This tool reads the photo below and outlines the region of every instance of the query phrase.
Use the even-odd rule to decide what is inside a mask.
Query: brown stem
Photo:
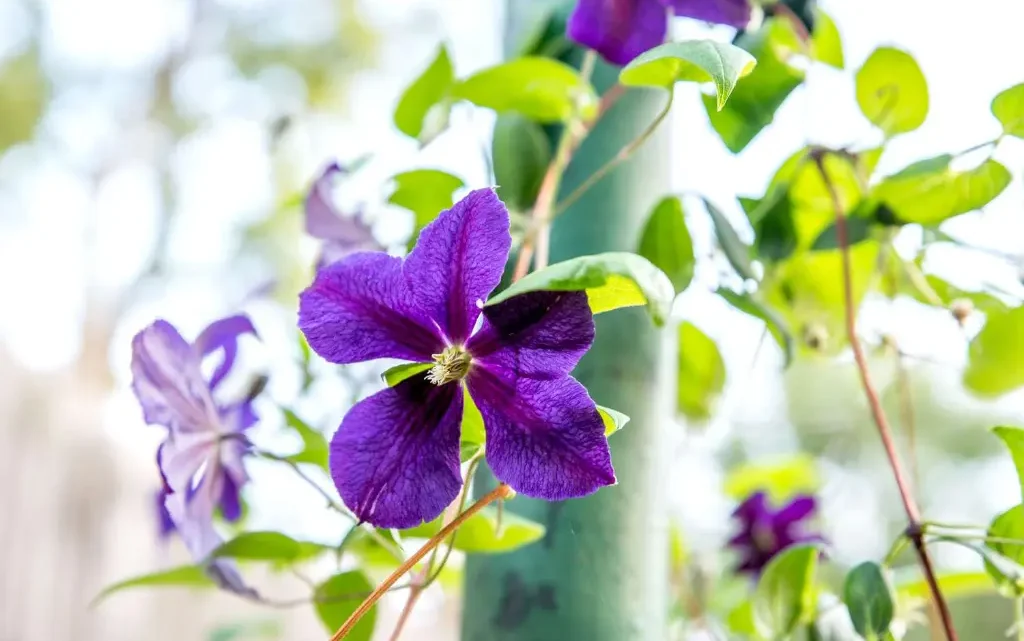
[[[506,498],[511,494],[511,490],[507,484],[500,484],[493,490],[478,500],[458,516],[449,524],[444,527],[404,562],[376,588],[350,616],[332,637],[330,641],[339,641],[345,637],[359,621],[394,584],[406,573],[419,562],[451,533],[459,527],[468,519],[495,500]]]
[[[921,566],[939,614],[948,641],[958,641],[948,606],[939,586],[931,559],[925,546],[920,513],[898,455],[888,420],[882,406],[879,395],[871,378],[865,353],[856,333],[856,309],[854,303],[846,216],[841,202],[824,164],[825,150],[817,149],[812,154],[830,195],[835,212],[837,239],[840,250],[842,265],[846,330],[873,419],[884,447],[908,520],[907,534],[917,551]]]

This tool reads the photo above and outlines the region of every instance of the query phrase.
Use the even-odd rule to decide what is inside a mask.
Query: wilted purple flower
[[[777,510],[770,507],[766,494],[760,491],[748,497],[733,513],[733,517],[740,523],[740,532],[727,543],[738,551],[741,561],[737,571],[757,576],[774,556],[791,545],[798,543],[821,541],[821,537],[803,530],[802,522],[811,517],[817,506],[814,497],[803,495],[798,496]]]
[[[158,450],[157,459],[165,490],[164,505],[172,523],[195,558],[202,559],[220,542],[212,524],[213,514],[218,507],[226,520],[237,520],[240,515],[239,489],[248,479],[242,460],[250,446],[241,433],[257,421],[252,405],[252,395],[237,403],[220,404],[214,400],[214,392],[233,366],[237,353],[237,340],[243,334],[255,334],[255,330],[247,316],[238,315],[219,320],[207,327],[190,346],[167,321],[159,320],[139,332],[133,340],[133,389],[142,407],[146,423],[164,425],[169,434]],[[220,350],[224,355],[207,382],[201,371],[202,358]],[[227,572],[222,568],[211,568],[216,575]]]
[[[568,374],[594,341],[594,323],[585,292],[532,292],[480,310],[481,304],[501,280],[511,243],[508,211],[490,188],[472,192],[424,229],[415,248],[404,260],[381,253],[357,253],[319,271],[313,284],[300,296],[299,325],[313,350],[332,363],[345,364],[393,357],[431,365],[429,369],[361,401],[348,412],[331,442],[331,474],[343,500],[363,520],[381,527],[410,527],[436,517],[456,496],[461,485],[459,446],[465,387],[482,414],[485,426],[487,460],[496,477],[522,494],[552,500],[583,496],[615,481],[601,419],[585,388]]]
[[[355,252],[366,251],[378,251],[384,249],[373,236],[371,227],[364,222],[360,213],[345,215],[337,210],[332,192],[335,181],[347,172],[336,163],[330,163],[314,182],[305,200],[305,227],[308,234],[323,241],[321,252],[317,267],[321,268]]]
[[[746,26],[752,16],[749,0],[579,0],[568,20],[567,34],[570,39],[596,51],[609,62],[619,65],[625,65],[642,53],[663,43],[666,38],[669,8],[677,16],[687,17],[714,23],[740,27]]]

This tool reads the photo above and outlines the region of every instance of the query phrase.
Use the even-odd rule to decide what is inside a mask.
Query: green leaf
[[[315,611],[327,630],[332,633],[339,629],[362,602],[373,591],[373,586],[365,575],[359,571],[350,571],[335,575],[318,586],[314,594],[315,600],[314,605]],[[377,614],[377,607],[373,606],[360,620],[344,639],[348,641],[371,641]]]
[[[873,52],[856,74],[856,98],[862,113],[888,136],[909,132],[919,128],[925,120],[929,105],[928,87],[924,76],[914,58],[904,51],[889,47],[880,47]]]
[[[1011,455],[1017,474],[1021,488],[1022,500],[1024,500],[1024,429],[1007,426],[998,426],[992,430],[1004,443]]]
[[[389,203],[410,210],[414,215],[414,230],[407,246],[410,251],[418,238],[420,231],[437,217],[440,212],[451,207],[454,202],[453,193],[464,185],[461,179],[446,172],[434,169],[420,169],[397,174],[392,177],[396,187],[388,199]]]
[[[665,322],[675,295],[671,282],[665,274],[643,257],[625,252],[609,252],[600,254],[579,257],[551,265],[546,268],[529,274],[489,300],[486,305],[493,305],[521,294],[534,291],[586,291],[592,312],[597,314],[624,307],[646,305],[653,322],[660,326]]]
[[[1024,139],[1024,82],[1002,91],[994,97],[991,103],[991,110],[993,114],[1002,125],[1004,134]]]
[[[453,89],[453,97],[467,100],[478,106],[495,110],[500,113],[515,112],[542,123],[566,122],[577,115],[584,120],[592,118],[596,113],[598,101],[593,87],[581,77],[576,69],[564,63],[552,59],[537,57],[522,57],[481,71],[459,83]]]
[[[716,104],[719,111],[723,108],[739,79],[751,73],[758,61],[748,52],[734,45],[708,40],[690,40],[678,42],[668,42],[647,51],[631,61],[620,73],[619,82],[626,86],[643,86],[664,88],[671,91],[674,84],[680,81],[703,82],[713,82],[716,90]]]
[[[812,57],[818,61],[838,69],[844,69],[844,57],[840,33],[835,23],[830,16],[819,8],[815,7],[814,12],[815,17],[814,26],[811,42]]]
[[[302,449],[297,453],[286,458],[295,463],[311,463],[327,471],[328,467],[328,454],[329,450],[327,442],[324,436],[301,419],[292,411],[288,409],[283,409],[286,425],[297,432],[303,443]]]
[[[550,140],[540,125],[517,114],[503,114],[498,117],[493,133],[492,144],[493,168],[499,196],[511,210],[526,211],[533,207],[544,175],[552,157]]]
[[[231,558],[249,560],[292,562],[314,557],[331,547],[311,542],[298,541],[282,533],[273,531],[259,531],[257,532],[245,532],[223,543],[209,553],[208,559]]]
[[[765,323],[768,330],[783,352],[786,367],[791,363],[795,352],[795,341],[785,321],[773,310],[765,305],[748,293],[737,293],[727,289],[720,288],[715,292],[737,310],[761,320]]]
[[[475,402],[469,394],[467,389],[464,393],[462,428],[462,435],[461,439],[462,443],[469,443],[479,445],[485,444],[485,434],[483,418]]]
[[[703,198],[704,203],[711,220],[720,246],[733,269],[744,279],[757,280],[750,257],[750,248],[739,237],[736,231],[723,212],[707,199]]]
[[[0,115],[0,153],[14,145],[29,141],[33,136],[48,99],[48,92],[46,76],[41,68],[38,56],[34,53],[27,53],[0,61]]]
[[[93,606],[115,593],[125,590],[140,587],[175,587],[210,588],[215,587],[214,581],[208,577],[201,565],[185,565],[166,570],[138,576],[121,581],[107,587],[95,597],[92,603]]]
[[[985,560],[985,570],[995,581],[1000,592],[1011,598],[1018,598],[1024,595],[1024,578],[1021,573],[1024,562],[1024,544],[995,541],[990,541],[985,544],[987,548],[1014,564],[1001,563],[990,555]],[[997,516],[992,522],[986,535],[993,538],[1024,540],[1024,505],[1018,505]]]
[[[870,239],[873,226],[873,221],[869,219],[860,217],[850,217],[846,219],[847,239],[847,246],[852,246]],[[834,250],[839,248],[838,234],[835,222],[823,231],[815,240],[811,247],[811,251],[817,251]]]
[[[901,222],[934,225],[954,216],[973,211],[985,206],[1002,193],[1011,181],[1010,171],[996,160],[988,159],[976,167],[966,170],[954,170],[950,167],[951,155],[942,155],[915,163],[886,178],[873,189],[872,196],[889,207]]]
[[[614,433],[623,428],[631,420],[628,416],[615,410],[601,406],[596,406],[605,429],[605,437],[609,436]]]
[[[460,526],[454,542],[454,548],[466,553],[477,553],[490,554],[507,552],[517,549],[541,539],[545,533],[545,526],[513,513],[506,509],[501,516],[500,533],[498,529],[498,510],[493,507],[487,507],[473,515]],[[402,531],[404,537],[429,538],[437,534],[442,528],[442,516],[432,521],[413,528]]]
[[[793,219],[793,208],[788,186],[780,185],[773,188],[764,199],[742,199],[740,202],[747,214],[755,231],[755,254],[760,260],[776,262],[786,259],[797,249],[799,240],[796,226]]]
[[[678,357],[677,410],[689,419],[697,421],[707,420],[712,416],[715,404],[724,388],[726,377],[725,364],[716,344],[708,336],[692,323],[682,321],[678,330]]]
[[[735,43],[752,54],[758,64],[749,75],[737,84],[724,108],[719,109],[717,99],[712,96],[703,96],[703,102],[711,124],[729,150],[735,153],[742,151],[763,129],[773,121],[775,114],[793,90],[800,85],[804,78],[805,72],[786,63],[787,54],[780,42],[788,36],[786,21],[773,18],[766,21],[760,30],[744,32]]]
[[[687,227],[681,200],[673,195],[661,200],[651,212],[641,234],[638,253],[664,272],[669,278],[677,292],[681,292],[688,287],[693,278],[696,260],[690,233]]]
[[[449,105],[441,103],[446,100],[455,80],[454,70],[446,47],[442,44],[432,62],[424,71],[405,91],[399,100],[394,115],[394,121],[397,128],[407,135],[427,142],[447,126]],[[428,123],[428,115],[434,110],[437,123]]]
[[[753,613],[756,630],[761,636],[772,639],[783,638],[790,634],[802,623],[813,617],[816,607],[815,580],[819,551],[814,545],[793,545],[781,552],[768,563],[757,585],[753,602]]]
[[[1003,311],[993,310],[988,313],[987,320],[980,332],[971,340],[968,352],[968,363],[963,375],[964,386],[982,397],[996,397],[1018,388],[1024,385],[1024,306]]]
[[[797,454],[792,456],[769,462],[749,462],[729,471],[724,484],[724,491],[730,497],[737,500],[742,500],[758,491],[765,491],[772,502],[776,504],[783,504],[799,494],[808,494],[816,492],[820,487],[821,483],[815,459],[805,454]]]
[[[405,380],[419,373],[429,369],[434,365],[431,363],[404,363],[388,369],[380,375],[388,387],[392,387]]]
[[[853,626],[858,633],[868,639],[879,639],[887,632],[893,619],[895,607],[891,589],[882,572],[881,568],[877,563],[865,562],[852,569],[847,575],[844,587],[843,599],[848,609]]]
[[[992,593],[992,579],[986,572],[951,572],[940,574],[937,578],[942,593],[950,600]],[[898,583],[896,590],[898,600],[902,603],[908,601],[930,599],[931,593],[927,580],[918,574],[914,579]]]

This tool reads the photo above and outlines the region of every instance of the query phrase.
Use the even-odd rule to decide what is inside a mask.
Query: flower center
[[[757,549],[763,552],[769,553],[774,551],[778,543],[771,527],[765,524],[759,523],[755,523],[751,533],[754,544]]]
[[[460,346],[453,346],[446,348],[442,353],[431,355],[436,364],[427,372],[426,380],[439,386],[464,378],[469,371],[472,360],[472,356]]]

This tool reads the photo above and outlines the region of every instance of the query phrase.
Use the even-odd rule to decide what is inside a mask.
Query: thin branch
[[[448,536],[459,527],[468,519],[495,500],[507,498],[513,493],[507,484],[501,484],[477,501],[457,517],[448,525],[444,527],[425,544],[404,562],[368,596],[331,638],[331,641],[339,641],[345,637],[359,621],[400,578],[419,562]]]
[[[841,252],[846,330],[870,409],[889,462],[908,520],[907,535],[913,543],[940,617],[948,641],[958,641],[950,612],[937,580],[935,571],[924,541],[920,511],[910,489],[910,485],[899,459],[889,422],[883,409],[879,395],[871,378],[866,357],[856,331],[856,308],[854,304],[848,234],[845,211],[824,164],[825,150],[817,149],[812,154],[827,188],[835,211],[837,240]]]

